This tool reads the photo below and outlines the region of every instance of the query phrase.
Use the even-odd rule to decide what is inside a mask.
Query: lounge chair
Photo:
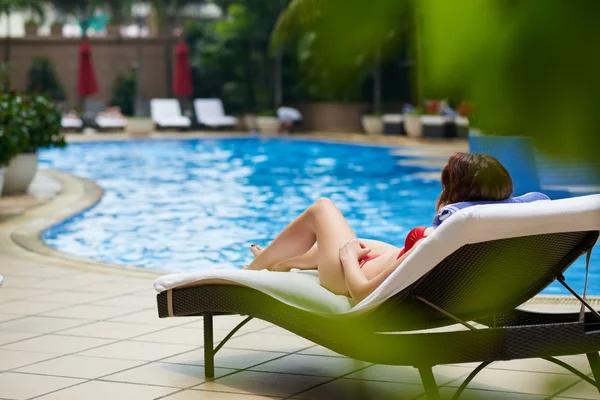
[[[82,119],[74,113],[68,113],[62,115],[61,121],[61,125],[62,129],[67,130],[77,131],[77,132],[82,130],[84,126],[84,123]]]
[[[0,288],[2,286],[4,279],[2,275],[0,275]]]
[[[177,99],[154,99],[150,100],[151,116],[152,119],[159,129],[170,128],[185,129],[191,127],[191,122],[190,118],[182,114],[181,107]]]
[[[456,399],[478,372],[493,361],[532,358],[544,358],[565,367],[593,385],[600,381],[600,315],[581,297],[573,292],[587,312],[578,313],[546,314],[527,311],[517,308],[556,280],[571,290],[562,274],[579,257],[592,249],[598,238],[600,229],[600,194],[577,198],[521,204],[499,204],[470,207],[457,212],[434,231],[376,291],[356,305],[344,296],[337,296],[321,287],[314,273],[228,270],[218,270],[166,275],[155,281],[159,317],[188,316],[204,316],[204,334],[205,376],[214,377],[214,354],[238,330],[239,325],[217,347],[213,348],[212,320],[214,315],[237,314],[249,316],[240,326],[254,317],[268,321],[346,356],[373,363],[418,367],[429,400],[440,398],[431,367],[441,364],[481,362],[455,394]],[[595,380],[552,357],[587,353]],[[441,331],[432,328],[455,325],[464,328]]]
[[[98,130],[124,130],[127,124],[127,120],[119,111],[112,107],[107,107],[103,101],[95,99],[86,99],[84,106],[84,112],[83,117],[85,124]]]
[[[217,98],[210,98],[206,99],[194,99],[194,109],[198,123],[201,125],[207,126],[211,128],[232,127],[237,124],[237,119],[232,116],[225,115],[223,105],[221,100]]]

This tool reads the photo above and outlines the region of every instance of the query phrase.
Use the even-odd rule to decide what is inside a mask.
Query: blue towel
[[[436,228],[443,222],[452,215],[462,209],[473,206],[478,205],[503,204],[518,203],[528,203],[543,200],[550,200],[549,197],[542,193],[536,192],[532,192],[516,197],[510,197],[501,201],[484,201],[462,202],[448,205],[443,207],[436,215],[433,220],[433,227]]]

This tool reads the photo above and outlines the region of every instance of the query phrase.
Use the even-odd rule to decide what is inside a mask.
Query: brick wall
[[[43,56],[48,57],[54,61],[59,78],[64,86],[68,103],[73,105],[77,104],[77,78],[79,39],[74,38],[30,37],[11,39],[11,61],[13,65],[12,75],[13,85],[18,89],[24,89],[26,85],[27,73],[33,58],[37,56]],[[94,97],[108,102],[112,94],[112,87],[117,74],[130,72],[133,64],[137,57],[137,38],[89,38],[92,48],[92,58],[100,91]],[[168,90],[166,72],[167,66],[166,42],[164,38],[142,38],[142,92],[145,99],[167,96]],[[3,38],[0,42],[0,55],[4,54],[7,39]],[[174,58],[174,53],[169,59],[173,66]]]

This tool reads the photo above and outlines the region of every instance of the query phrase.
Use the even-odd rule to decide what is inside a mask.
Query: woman
[[[432,232],[434,228],[418,227],[412,230],[407,237],[403,249],[383,242],[362,239],[358,239],[337,207],[329,199],[319,199],[281,232],[265,250],[252,244],[251,250],[255,256],[254,260],[246,269],[254,270],[267,269],[275,271],[287,271],[292,268],[307,269],[317,269],[321,285],[335,294],[350,296],[358,303],[377,288],[414,250],[419,243]],[[480,154],[454,153],[449,159],[441,174],[442,191],[437,202],[438,213],[446,205],[466,201],[499,201],[507,199],[513,193],[513,184],[510,175],[500,162],[491,156]]]

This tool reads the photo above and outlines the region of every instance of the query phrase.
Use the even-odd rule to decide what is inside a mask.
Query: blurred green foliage
[[[600,171],[600,135],[596,115],[600,99],[600,54],[596,49],[600,40],[600,0],[565,1],[561,0],[381,0],[367,4],[359,0],[293,0],[279,21],[273,35],[274,46],[298,40],[310,40],[310,59],[318,74],[306,75],[316,85],[325,80],[338,93],[351,92],[363,77],[380,48],[384,60],[393,57],[405,46],[416,65],[412,75],[413,98],[418,101],[428,98],[445,98],[471,101],[476,109],[478,127],[485,132],[502,135],[521,135],[533,138],[538,148],[557,155],[594,161]]]
[[[480,126],[484,131],[495,134],[532,136],[538,148],[566,157],[576,157],[595,162],[600,170],[600,128],[597,121],[597,110],[600,100],[600,53],[596,50],[600,41],[600,1],[582,0],[570,2],[559,0],[463,0],[451,2],[440,0],[423,1],[423,33],[424,73],[427,92],[438,96],[459,94],[475,103]]]
[[[117,76],[113,85],[112,97],[110,103],[111,106],[116,106],[120,107],[122,113],[127,116],[132,116],[134,113],[134,104],[136,88],[136,79],[134,74],[129,73],[127,74],[121,74]]]
[[[45,94],[55,100],[65,100],[65,95],[63,85],[59,80],[53,63],[48,57],[35,57],[33,60],[28,72],[27,85],[27,92],[30,93]]]

